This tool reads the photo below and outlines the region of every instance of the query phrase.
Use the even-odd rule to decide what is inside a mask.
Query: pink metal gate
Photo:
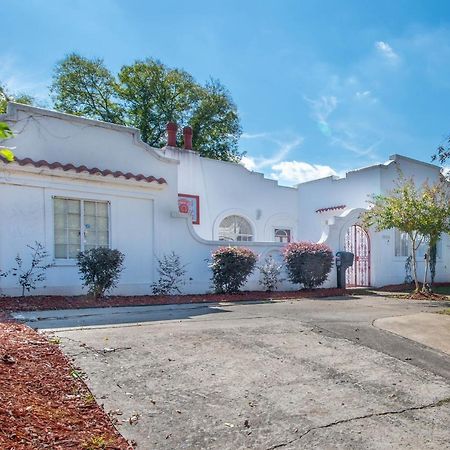
[[[370,239],[366,230],[358,225],[353,225],[346,231],[344,246],[345,250],[354,254],[354,265],[347,269],[346,274],[346,284],[350,287],[361,287],[370,286]]]

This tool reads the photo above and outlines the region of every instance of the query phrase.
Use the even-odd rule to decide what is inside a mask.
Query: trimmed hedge
[[[212,260],[210,267],[213,273],[212,279],[216,293],[237,293],[239,289],[246,281],[248,277],[254,270],[257,260],[257,255],[249,249],[241,247],[220,247],[212,253]]]
[[[288,277],[291,282],[297,284],[301,284],[305,288],[310,289],[319,286],[325,282],[333,264],[333,253],[328,245],[308,242],[293,242],[286,246],[283,253],[285,263],[287,267]]]

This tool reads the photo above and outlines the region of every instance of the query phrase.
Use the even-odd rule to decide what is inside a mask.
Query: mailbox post
[[[336,253],[337,282],[337,287],[346,289],[346,285],[345,274],[346,270],[353,265],[354,258],[354,254],[350,252],[340,251]]]

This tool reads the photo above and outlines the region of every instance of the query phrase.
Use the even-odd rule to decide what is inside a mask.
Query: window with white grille
[[[411,241],[407,233],[401,231],[395,228],[395,257],[407,257],[411,255],[412,245]],[[423,238],[421,243],[418,248],[416,253],[417,257],[423,258],[428,250],[428,242],[426,238]],[[437,257],[440,258],[442,253],[442,243],[440,239],[437,243],[436,250]]]
[[[251,224],[244,218],[240,216],[236,215],[230,215],[222,220],[219,226],[219,240],[226,241],[253,241],[253,233]]]
[[[54,208],[54,244],[55,258],[62,259],[74,259],[80,251],[101,247],[109,247],[109,202],[93,201],[55,197],[53,200]]]
[[[274,241],[276,242],[287,243],[291,242],[291,230],[289,229],[276,228],[274,231]]]

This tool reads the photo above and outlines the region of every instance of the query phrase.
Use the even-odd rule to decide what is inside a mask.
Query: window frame
[[[107,216],[108,224],[107,228],[108,234],[108,248],[112,248],[111,229],[111,202],[108,200],[95,198],[75,197],[60,195],[51,195],[52,213],[52,239],[53,259],[57,265],[74,265],[76,261],[76,258],[70,257],[62,258],[56,256],[55,212],[55,199],[76,201],[80,202],[80,232],[79,236],[80,240],[80,251],[84,251],[85,247],[85,239],[82,239],[82,231],[84,233],[85,202],[100,203],[106,204],[107,208]]]
[[[272,230],[272,236],[273,242],[275,242],[283,244],[287,244],[292,242],[292,228],[288,227],[278,226],[274,226]],[[288,241],[286,242],[284,242],[276,240],[276,232],[281,230],[289,232],[288,237]]]

